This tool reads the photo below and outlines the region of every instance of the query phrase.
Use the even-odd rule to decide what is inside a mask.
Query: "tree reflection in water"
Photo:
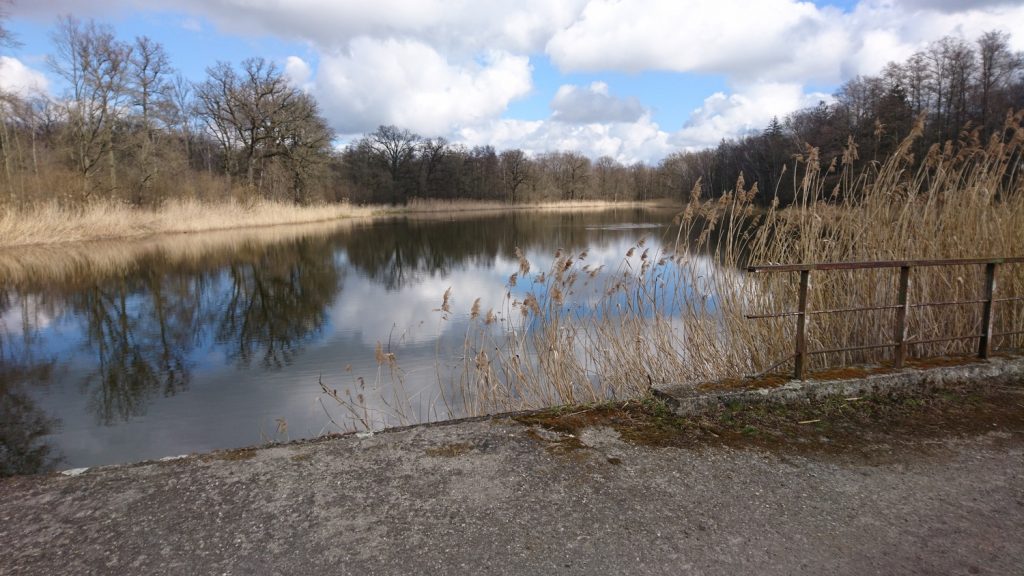
[[[516,247],[528,251],[535,249],[553,252],[557,248],[577,252],[588,248],[601,231],[603,225],[636,219],[640,210],[579,213],[565,212],[517,212],[448,220],[432,218],[423,219],[401,218],[375,224],[353,233],[345,246],[349,261],[352,265],[389,291],[396,291],[423,281],[426,277],[445,276],[460,267],[491,268],[498,255],[513,260]]]
[[[522,213],[464,216],[449,219],[405,218],[300,231],[264,230],[211,242],[211,236],[170,238],[142,247],[119,245],[52,250],[34,258],[0,253],[0,343],[0,384],[4,473],[45,468],[53,460],[42,440],[60,441],[48,411],[71,423],[68,407],[46,399],[45,387],[82,393],[84,406],[102,428],[141,417],[158,398],[178,395],[190,387],[223,382],[217,366],[226,363],[247,371],[240,381],[267,383],[252,372],[287,370],[309,344],[326,333],[341,335],[330,350],[318,350],[312,368],[342,371],[342,358],[364,355],[373,362],[373,342],[363,336],[383,328],[376,324],[413,317],[404,309],[375,315],[374,290],[393,292],[385,300],[395,307],[422,305],[424,296],[415,289],[432,278],[480,278],[480,286],[502,286],[505,279],[492,273],[499,260],[515,262],[515,249],[541,254],[615,246],[642,233],[622,233],[616,224],[651,220],[632,211],[589,213]],[[366,301],[343,301],[342,288],[350,271],[358,276],[351,291]],[[4,338],[19,338],[17,362],[5,348]],[[329,326],[331,314],[346,326]]]
[[[291,363],[304,341],[320,331],[326,320],[326,310],[340,292],[343,272],[334,260],[334,251],[319,242],[300,240],[292,246],[272,248],[261,255],[257,261],[241,264],[232,264],[229,268],[230,287],[229,294],[217,320],[216,339],[228,351],[228,356],[246,366],[257,356],[264,368],[278,368]]]
[[[45,442],[45,437],[50,434],[57,422],[38,407],[30,395],[24,392],[23,387],[32,383],[48,381],[53,369],[53,362],[38,364],[29,369],[16,365],[12,359],[0,355],[0,411],[0,477],[22,474],[37,474],[51,469],[60,459],[53,454],[53,448]]]
[[[219,348],[229,360],[245,367],[257,358],[261,367],[273,369],[289,364],[307,341],[325,326],[327,309],[338,296],[344,271],[335,261],[335,238],[314,235],[267,246],[252,242],[194,259],[171,259],[158,254],[138,259],[122,275],[75,273],[72,281],[53,286],[44,282],[0,291],[0,314],[30,301],[49,318],[65,318],[80,327],[83,349],[93,361],[79,383],[88,398],[88,407],[102,426],[144,415],[153,396],[172,396],[188,388],[198,357]],[[21,331],[25,355],[47,346],[35,336],[39,326],[46,323],[23,309],[18,315],[21,326],[4,328],[0,337]],[[5,362],[8,381],[19,382]],[[11,401],[8,406],[18,407],[23,400]],[[38,362],[27,361],[28,366],[41,366]]]

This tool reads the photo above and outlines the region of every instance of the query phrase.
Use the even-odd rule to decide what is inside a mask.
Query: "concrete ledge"
[[[792,381],[780,387],[717,391],[699,390],[696,386],[676,384],[655,386],[653,393],[668,403],[677,414],[686,416],[730,404],[791,403],[837,396],[847,397],[883,393],[915,393],[966,383],[984,386],[1010,386],[1024,382],[1024,356],[1006,356],[952,366],[921,369],[908,368],[900,371],[875,374],[853,379]]]

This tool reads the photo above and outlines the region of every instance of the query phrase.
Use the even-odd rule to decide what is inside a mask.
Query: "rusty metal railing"
[[[995,303],[1024,300],[1024,296],[996,298],[996,272],[998,266],[1024,263],[1024,257],[996,258],[930,260],[877,261],[753,266],[746,268],[749,273],[799,272],[798,310],[789,312],[744,315],[748,319],[777,318],[795,316],[797,320],[794,353],[771,366],[760,374],[772,371],[790,360],[794,360],[794,377],[799,380],[804,379],[808,356],[813,355],[887,348],[895,348],[895,368],[902,368],[905,362],[908,346],[979,338],[978,356],[984,359],[990,356],[994,337],[1024,335],[1024,331],[993,333],[993,312]],[[810,273],[815,271],[874,269],[899,268],[897,303],[889,305],[840,308],[825,310],[808,310],[808,292]],[[894,342],[820,350],[808,350],[806,342],[806,322],[809,315],[841,313],[873,310],[894,310]],[[985,265],[982,299],[935,302],[910,303],[908,297],[911,269],[921,267],[971,266],[969,265]],[[906,340],[907,314],[910,308],[981,303],[982,307],[981,333],[925,340]]]

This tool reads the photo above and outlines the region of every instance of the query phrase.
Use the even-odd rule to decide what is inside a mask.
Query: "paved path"
[[[440,426],[155,463],[92,470],[76,477],[29,477],[0,480],[0,574],[730,574],[1024,574],[1024,440],[1019,430],[899,442],[881,437],[856,451],[871,458],[736,447],[654,448],[626,443],[611,428],[589,428],[580,435],[584,447],[562,451],[551,434],[505,419]]]

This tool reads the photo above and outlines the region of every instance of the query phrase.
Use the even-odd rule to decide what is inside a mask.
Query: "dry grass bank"
[[[580,201],[549,202],[534,204],[510,205],[499,202],[460,200],[455,201],[415,199],[405,206],[355,206],[346,203],[305,206],[265,201],[242,203],[232,201],[213,203],[192,200],[168,202],[158,209],[139,209],[116,201],[102,201],[75,208],[66,208],[53,203],[22,209],[0,209],[0,248],[35,245],[60,244],[115,239],[131,239],[161,234],[190,233],[234,229],[310,223],[379,215],[430,215],[459,213],[506,212],[510,210],[563,211],[603,210],[613,208],[653,207],[672,204],[662,201],[634,202]]]
[[[53,284],[71,284],[81,281],[87,282],[117,274],[128,274],[137,268],[145,259],[157,259],[172,264],[198,264],[214,259],[229,261],[241,251],[314,236],[326,236],[352,227],[358,220],[352,218],[312,223],[212,231],[201,234],[152,236],[127,242],[122,239],[66,244],[45,244],[24,246],[14,249],[0,250],[0,278],[4,287],[20,287],[26,289],[37,289]]]
[[[240,203],[231,201],[220,203],[205,203],[197,201],[172,201],[155,210],[133,208],[124,204],[112,202],[96,202],[80,208],[64,208],[54,204],[48,204],[20,211],[0,211],[0,247],[6,247],[90,241],[120,238],[136,238],[158,234],[189,233],[230,229],[319,222],[371,215],[372,209],[344,204],[301,206],[285,203],[268,202]]]
[[[657,382],[698,383],[756,375],[793,353],[794,317],[753,321],[744,315],[795,310],[798,274],[750,275],[740,272],[749,263],[800,263],[868,260],[994,257],[1024,255],[1024,179],[1021,174],[1024,145],[1024,113],[1008,119],[1004,138],[981,144],[967,134],[961,142],[933,146],[923,159],[914,160],[910,152],[920,129],[907,138],[892,157],[856,175],[848,166],[858,151],[850,147],[845,162],[821,167],[814,148],[790,165],[788,176],[799,181],[798,204],[785,209],[754,210],[753,199],[766,192],[739,180],[735,191],[719,199],[701,200],[699,186],[678,218],[678,235],[665,241],[661,250],[635,245],[611,274],[598,299],[581,308],[569,296],[596,277],[584,254],[556,254],[548,267],[522,260],[498,315],[474,305],[469,326],[453,375],[438,373],[443,394],[435,401],[452,415],[478,414],[642,396]],[[896,303],[898,269],[813,273],[809,298],[810,311]],[[808,316],[807,340],[810,351],[892,342],[895,318],[891,310]],[[911,303],[980,299],[983,285],[983,266],[915,269],[911,278]],[[982,311],[976,303],[951,306],[912,308],[907,319],[909,341],[978,334]],[[891,360],[892,349],[813,355],[809,369]],[[1024,331],[1024,302],[998,302],[995,313],[995,333]],[[974,352],[976,339],[911,345],[911,358]],[[1005,266],[998,273],[999,296],[1024,296],[1024,265]],[[392,388],[401,390],[401,352],[378,356],[382,375],[399,379]],[[412,410],[396,395],[380,415],[380,423],[402,421]],[[475,295],[445,293],[441,307],[445,321],[455,313],[450,302],[471,300]],[[359,395],[332,394],[349,414],[360,413]],[[1024,347],[1024,336],[997,337],[996,349]],[[517,283],[529,287],[525,297],[512,290]],[[439,365],[450,365],[451,359],[439,358]],[[791,370],[791,361],[778,371]]]

